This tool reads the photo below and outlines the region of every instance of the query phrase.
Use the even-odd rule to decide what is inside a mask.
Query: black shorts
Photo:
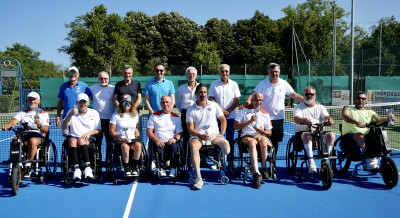
[[[283,139],[283,128],[284,120],[282,119],[278,120],[272,120],[272,132],[271,139],[272,143],[277,142],[281,142]]]
[[[141,144],[141,140],[139,139],[131,139],[131,142],[127,143],[126,144],[130,145],[136,143],[136,142],[140,142]],[[117,148],[121,148],[121,145],[125,143],[126,142],[115,141],[115,144]]]
[[[27,132],[23,135],[22,140],[28,142],[30,138],[38,138],[41,142],[42,143],[43,143],[45,139],[44,138],[42,135],[36,132]]]

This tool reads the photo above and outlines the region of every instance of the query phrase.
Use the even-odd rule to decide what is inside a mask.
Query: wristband
[[[221,135],[225,136],[225,132],[220,132]]]
[[[59,115],[58,117],[57,115],[56,119],[60,119]]]
[[[178,141],[175,135],[173,138],[174,139],[177,141]]]

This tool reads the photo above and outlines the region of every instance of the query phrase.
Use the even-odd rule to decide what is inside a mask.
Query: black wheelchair
[[[17,195],[21,180],[25,179],[22,174],[26,169],[22,166],[26,163],[30,162],[32,163],[31,167],[33,171],[33,177],[31,174],[30,178],[38,179],[40,183],[44,183],[44,177],[42,167],[45,166],[46,172],[46,176],[49,178],[54,178],[56,174],[57,166],[57,152],[55,144],[49,139],[50,132],[47,133],[44,142],[38,146],[36,154],[34,160],[30,161],[28,159],[28,142],[22,140],[24,136],[29,130],[33,130],[34,128],[29,127],[27,123],[23,123],[21,127],[14,128],[10,129],[16,134],[14,140],[10,143],[10,147],[9,172],[8,181],[11,183],[13,195]]]
[[[307,132],[311,133],[312,139],[312,145],[313,151],[317,150],[317,154],[312,158],[317,159],[321,159],[319,174],[322,182],[323,188],[327,190],[331,187],[333,180],[333,176],[334,176],[332,168],[333,162],[336,158],[334,148],[333,146],[332,151],[329,155],[328,145],[325,142],[325,134],[324,129],[325,123],[321,124],[309,124],[307,128]],[[300,171],[297,171],[296,174],[299,178],[303,178],[304,166],[305,164],[307,169],[309,168],[308,163],[308,158],[304,148],[304,146],[299,146],[303,143],[296,143],[296,136],[292,136],[289,140],[287,144],[286,153],[286,166],[288,170],[289,174],[295,173],[298,160],[301,160],[301,167]]]
[[[71,150],[69,147],[69,141],[72,136],[68,135],[64,135],[65,139],[62,145],[61,166],[61,171],[63,179],[65,184],[69,184],[74,183],[71,174],[75,171],[70,159],[71,154]],[[102,145],[98,143],[97,144],[96,140],[91,140],[88,148],[90,160],[90,166],[94,172],[93,175],[94,176],[93,180],[98,182],[102,181],[102,177],[101,156],[99,147]],[[78,146],[78,162],[80,166],[83,172],[84,168],[83,154],[81,146]]]
[[[363,153],[362,149],[357,145],[355,141],[342,134],[342,125],[340,125],[341,136],[334,142],[335,149],[338,157],[334,165],[334,170],[337,175],[342,175],[347,173],[352,161],[358,161],[353,172],[352,171],[352,176],[358,176],[358,167],[363,166],[363,170],[373,174],[381,173],[384,182],[388,188],[392,188],[396,186],[398,182],[398,169],[396,163],[390,158],[391,148],[385,127],[387,127],[387,122],[382,124],[372,123],[368,124],[366,127],[370,129],[369,133],[365,136],[365,140],[367,153]],[[378,169],[367,169],[365,166],[365,158],[378,158],[380,164]]]
[[[235,139],[233,144],[232,157],[229,164],[232,173],[235,178],[243,178],[243,183],[247,185],[248,179],[248,175],[251,174],[252,166],[249,151],[249,146],[242,142],[242,137],[238,137],[240,138]],[[277,181],[275,161],[275,154],[274,147],[271,145],[268,149],[268,156],[266,162],[268,173],[274,182]],[[257,144],[257,150],[258,162],[262,161],[260,157],[261,156],[261,152],[259,144]]]
[[[159,172],[160,172],[161,168],[160,159],[159,155],[157,151],[158,147],[157,146],[153,141],[149,139],[148,143],[149,157],[149,166],[148,166],[151,171],[150,173],[150,177],[154,177],[156,179],[173,179],[176,181],[182,176],[185,174],[185,157],[184,150],[182,144],[182,140],[177,141],[176,166],[177,173],[175,177],[163,176],[161,176]],[[166,168],[166,170],[171,170],[171,159],[170,155],[166,151],[164,154],[164,160]],[[154,162],[156,167],[152,170],[151,166]]]
[[[227,155],[224,155],[218,145],[210,144],[205,143],[200,149],[199,153],[200,155],[200,160],[203,161],[217,165],[217,169],[219,170],[220,174],[220,183],[224,185],[228,184],[229,183],[229,179],[226,175],[226,163]],[[195,175],[194,169],[192,166],[190,146],[190,140],[187,144],[186,163],[185,163],[187,174],[189,177],[189,181],[192,185],[194,183]]]
[[[106,159],[105,163],[107,179],[115,185],[118,183],[118,180],[128,181],[133,182],[131,181],[137,180],[146,181],[148,176],[148,161],[149,163],[147,151],[145,147],[142,142],[142,146],[139,168],[139,172],[138,176],[134,176],[128,177],[124,175],[121,148],[117,146],[114,142],[107,145],[106,152]],[[130,150],[129,155],[129,160],[132,161],[133,152],[134,151]]]

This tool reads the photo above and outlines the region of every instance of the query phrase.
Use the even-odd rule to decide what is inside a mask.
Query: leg
[[[221,150],[224,156],[225,155],[226,155],[230,153],[230,146],[228,141],[222,137],[216,137],[213,141],[212,139],[212,144],[214,144],[218,146]]]
[[[355,133],[354,135],[354,139],[359,147],[362,148],[362,149],[364,153],[366,152],[365,143],[365,138],[363,134],[359,133]]]
[[[269,140],[267,139],[269,138],[262,138],[259,142],[261,154],[261,163],[262,169],[266,169],[266,162],[268,155],[268,148],[270,144]]]
[[[122,143],[121,146],[121,152],[122,160],[124,167],[125,169],[126,167],[129,162],[129,150],[130,148],[128,144],[124,143]]]
[[[329,154],[331,154],[331,153],[335,139],[335,137],[334,133],[330,132],[327,132],[325,135],[325,140],[328,147]]]
[[[37,150],[38,146],[39,145],[41,144],[41,140],[39,138],[33,137],[29,139],[28,144],[28,160],[32,161],[36,155]]]
[[[200,153],[199,151],[202,145],[202,144],[198,139],[194,139],[190,141],[190,146],[192,167],[194,168],[196,175],[197,178],[201,178],[200,167]]]
[[[250,159],[253,167],[253,173],[259,173],[257,157],[257,141],[254,139],[250,137],[247,137],[242,140],[246,142],[244,143],[247,144],[249,148]]]
[[[85,177],[86,178],[90,178],[91,180],[94,176],[93,175],[92,169],[90,164],[89,149],[90,141],[87,139],[79,138],[78,141],[78,146],[82,148],[83,155],[85,163],[86,166],[84,171]]]
[[[309,173],[317,173],[317,171],[315,163],[313,158],[312,143],[312,136],[307,132],[303,132],[301,135],[301,140],[304,146],[307,156],[309,160]]]
[[[235,131],[233,127],[235,120],[236,119],[227,119],[226,137],[226,140],[229,142],[230,146],[230,150],[234,150],[233,149],[234,133]],[[231,158],[232,154],[231,154],[229,158]]]
[[[177,166],[177,157],[178,145],[175,143],[171,143],[173,144],[166,144],[166,148],[169,155],[170,155],[171,161],[170,159],[171,165],[170,163],[170,168],[176,168]]]
[[[279,120],[271,120],[273,128],[272,129],[271,141],[273,146],[274,146],[275,152],[275,156],[277,155],[279,144],[283,139],[283,119]]]
[[[157,146],[158,159],[159,159],[158,163],[157,164],[157,168],[161,168],[163,169],[165,168],[164,157],[164,153],[165,147],[161,147]]]

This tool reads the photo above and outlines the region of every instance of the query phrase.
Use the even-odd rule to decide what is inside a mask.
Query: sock
[[[90,162],[89,153],[88,149],[89,145],[82,145],[81,148],[82,146],[82,150],[85,163],[89,163],[89,167],[90,166]]]
[[[328,145],[328,150],[329,154],[331,154],[333,146],[334,145]]]
[[[309,158],[312,158],[313,157],[312,144],[304,144],[304,146],[306,153]]]
[[[31,167],[31,163],[27,163],[26,162],[25,167]]]

